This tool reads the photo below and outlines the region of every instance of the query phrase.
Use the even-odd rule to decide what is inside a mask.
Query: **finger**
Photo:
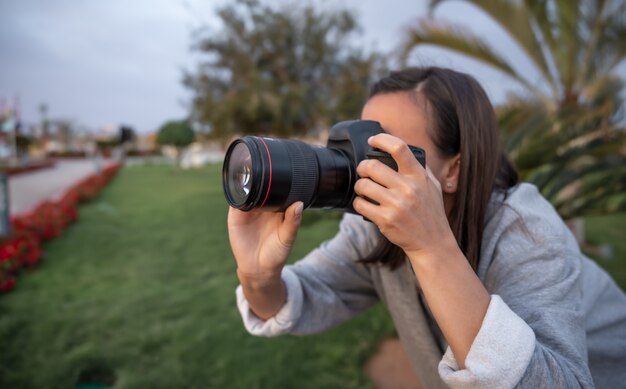
[[[229,226],[234,226],[243,225],[247,223],[256,216],[254,212],[245,212],[235,208],[229,206],[228,217],[228,222]]]
[[[402,177],[392,169],[380,161],[374,160],[362,160],[357,167],[357,175],[364,178],[369,178],[379,184],[387,188],[391,188],[400,185],[402,181]]]
[[[369,138],[368,143],[370,146],[378,148],[389,153],[396,162],[398,166],[398,172],[402,174],[423,174],[423,169],[409,148],[406,142],[390,134],[382,133]]]
[[[427,175],[428,179],[432,181],[438,189],[439,192],[442,192],[441,184],[430,168],[431,167],[426,166],[425,170]]]
[[[367,219],[373,222],[378,225],[380,221],[380,206],[376,205],[365,199],[361,197],[357,196],[353,201],[353,207],[355,211]]]
[[[380,204],[386,204],[388,197],[390,194],[389,190],[386,188],[368,178],[363,178],[358,180],[355,184],[354,188],[357,195],[361,197],[369,199],[375,201]]]
[[[278,230],[278,238],[281,243],[287,247],[291,247],[296,238],[297,232],[302,220],[303,204],[300,200],[287,208],[283,220],[280,224]]]

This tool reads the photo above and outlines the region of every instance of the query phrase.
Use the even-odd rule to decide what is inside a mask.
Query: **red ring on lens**
[[[263,139],[263,138],[259,137],[259,138],[264,145],[267,152],[268,157],[269,161],[269,181],[267,190],[266,195],[262,203],[258,208],[262,208],[266,202],[269,196],[270,191],[272,182],[272,172],[273,170],[272,165],[272,161],[269,149],[266,143]]]

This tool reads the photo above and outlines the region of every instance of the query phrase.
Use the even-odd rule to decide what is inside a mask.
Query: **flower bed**
[[[0,167],[0,170],[9,176],[17,175],[20,174],[34,171],[46,168],[49,168],[54,166],[56,162],[54,159],[48,159],[40,161],[34,162],[27,165],[19,166],[4,166]]]
[[[0,239],[0,293],[11,290],[15,286],[17,274],[23,269],[34,269],[43,256],[42,243],[60,235],[69,225],[78,219],[78,205],[94,198],[100,191],[115,175],[121,167],[120,163],[107,166],[100,174],[95,174],[79,182],[67,190],[63,197],[57,201],[45,201],[41,203],[32,211],[26,214],[17,216],[11,219],[12,234],[8,238]]]

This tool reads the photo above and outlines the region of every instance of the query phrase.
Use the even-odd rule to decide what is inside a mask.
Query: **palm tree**
[[[605,0],[573,0],[567,1],[545,0],[466,0],[481,10],[502,27],[523,51],[542,78],[541,84],[532,80],[507,60],[506,53],[495,51],[487,42],[460,26],[430,18],[421,20],[409,33],[402,52],[404,61],[416,46],[430,44],[453,50],[489,65],[524,86],[526,92],[522,95],[511,95],[508,102],[497,110],[500,124],[507,149],[517,166],[524,180],[535,183],[565,219],[588,215],[626,211],[626,133],[623,101],[620,96],[624,83],[615,73],[615,69],[626,57],[626,2]],[[451,0],[432,0],[430,6],[432,11],[441,4]]]

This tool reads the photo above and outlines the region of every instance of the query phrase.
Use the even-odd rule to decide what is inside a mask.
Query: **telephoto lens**
[[[223,171],[223,186],[226,197],[230,205],[244,211],[259,209],[274,211],[284,211],[292,202],[303,201],[305,208],[340,208],[346,206],[350,199],[350,189],[354,184],[355,169],[354,164],[349,157],[339,150],[310,145],[300,141],[294,140],[247,136],[234,141],[230,146],[226,154]]]
[[[376,158],[395,169],[395,163],[389,155],[379,150],[375,152],[367,143],[368,137],[384,132],[379,122],[356,120],[336,123],[330,131],[327,147],[312,145],[296,140],[251,136],[245,136],[234,141],[227,150],[223,167],[223,187],[226,199],[232,207],[245,211],[257,209],[271,211],[284,211],[288,206],[297,201],[302,201],[305,208],[317,208],[340,209],[353,213],[352,202],[355,196],[353,187],[357,179],[356,167],[360,161],[366,158]],[[423,150],[410,147],[418,160],[424,165],[424,157]]]

